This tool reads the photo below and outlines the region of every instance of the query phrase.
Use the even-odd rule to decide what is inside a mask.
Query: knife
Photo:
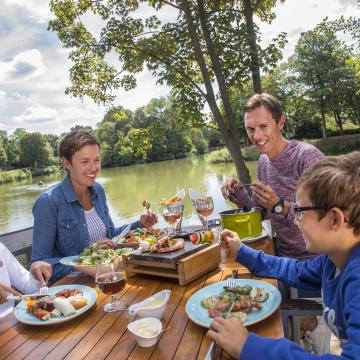
[[[13,295],[8,295],[6,299],[9,300],[11,300],[20,301],[25,299],[28,298],[31,300],[33,300],[47,296],[49,296],[50,295],[38,294],[32,294],[26,295],[27,294],[19,296]]]
[[[230,301],[230,302],[225,309],[225,310],[222,314],[221,316],[225,319],[227,319],[229,316],[233,307],[235,302],[234,301]]]
[[[214,341],[213,340],[204,359],[205,360],[210,360],[214,359],[215,353],[216,353],[216,349],[218,344]],[[224,317],[222,318],[227,319],[229,316],[234,305],[234,301],[230,301],[230,303],[226,306],[225,310],[222,314],[221,317]]]

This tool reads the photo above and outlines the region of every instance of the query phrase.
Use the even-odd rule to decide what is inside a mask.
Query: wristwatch
[[[271,211],[272,213],[277,214],[281,214],[283,212],[284,208],[284,199],[280,198],[278,202],[274,205]]]

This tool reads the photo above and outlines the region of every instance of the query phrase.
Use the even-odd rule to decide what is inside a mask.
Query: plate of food
[[[281,296],[279,290],[271,284],[263,281],[250,279],[237,279],[235,287],[226,287],[226,281],[218,282],[205,287],[193,294],[189,299],[186,305],[186,312],[189,318],[198,325],[205,327],[209,327],[211,323],[216,316],[220,316],[227,310],[227,306],[231,301],[235,301],[229,317],[239,317],[243,322],[245,326],[249,326],[265,319],[275,312],[281,304]]]
[[[136,228],[136,229],[129,231],[125,236],[121,237],[117,236],[113,238],[114,243],[115,243],[117,248],[126,247],[138,248],[141,242],[146,242],[152,245],[156,244],[158,238],[164,237],[167,233],[165,230],[157,229]]]
[[[67,266],[72,266],[76,270],[84,273],[93,277],[95,277],[96,269],[96,264],[107,264],[112,262],[116,265],[120,265],[122,260],[122,255],[126,254],[134,250],[131,247],[112,250],[113,249],[103,249],[96,243],[89,248],[84,249],[84,251],[78,255],[71,256],[65,257],[60,259],[60,263]]]
[[[95,290],[87,286],[86,285],[69,285],[57,286],[49,288],[50,295],[33,299],[32,297],[23,299],[14,309],[14,315],[19,322],[31,325],[45,325],[58,324],[72,319],[84,313],[93,306],[97,298],[97,294]]]

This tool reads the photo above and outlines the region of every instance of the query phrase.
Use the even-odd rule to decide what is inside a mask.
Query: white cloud
[[[47,0],[3,0],[5,6],[16,6],[25,9],[35,21],[42,22],[47,22],[51,17],[51,15],[49,5],[49,1]]]
[[[34,124],[52,122],[59,122],[60,118],[58,111],[56,109],[42,106],[36,106],[34,107],[28,107],[23,113],[18,116],[15,116],[14,119],[17,123],[22,124]]]
[[[0,90],[0,100],[4,100],[6,98],[7,94],[6,92]]]
[[[7,62],[0,62],[0,81],[7,82],[20,81],[32,79],[45,74],[46,70],[46,67],[43,61],[43,58],[40,52],[36,49],[32,49],[21,52],[14,56],[12,60]]]

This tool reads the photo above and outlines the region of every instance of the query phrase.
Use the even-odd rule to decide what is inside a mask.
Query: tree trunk
[[[341,116],[339,112],[335,111],[333,111],[334,116],[336,124],[337,124],[340,130],[340,134],[343,135],[344,131],[343,130],[343,124]]]
[[[251,62],[250,66],[252,77],[253,87],[254,93],[262,93],[260,73],[260,65],[256,41],[256,34],[254,29],[253,16],[253,9],[251,4],[251,0],[244,0],[244,11],[246,23],[247,33],[248,34],[247,38],[250,51]]]
[[[320,100],[320,108],[322,120],[322,130],[323,138],[326,139],[327,137],[326,125],[325,116],[324,102],[322,98]]]
[[[240,180],[244,183],[250,180],[249,172],[242,156],[239,138],[235,116],[232,111],[229,101],[226,105],[227,122],[225,122],[216,102],[216,98],[214,92],[211,81],[208,75],[208,69],[205,61],[196,29],[191,12],[189,2],[186,0],[182,2],[182,7],[184,11],[188,27],[189,34],[193,47],[194,47],[195,57],[200,69],[207,93],[206,98],[216,122],[223,136],[225,144],[228,148],[229,152],[232,157]],[[223,87],[225,83],[220,81],[219,85]],[[223,89],[227,95],[225,87]],[[220,74],[220,79],[221,81],[221,72]]]

